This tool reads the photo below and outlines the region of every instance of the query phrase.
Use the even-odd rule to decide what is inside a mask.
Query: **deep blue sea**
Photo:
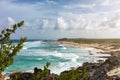
[[[44,66],[46,62],[51,62],[51,64],[49,68],[50,68],[52,72],[59,74],[62,71],[70,69],[72,67],[77,67],[81,65],[82,65],[83,62],[97,62],[98,59],[102,59],[105,60],[102,58],[98,58],[98,56],[105,56],[105,53],[104,55],[102,54],[98,54],[94,52],[93,51],[93,55],[89,55],[89,50],[93,50],[95,48],[88,48],[90,47],[83,48],[79,48],[68,46],[66,46],[55,41],[51,41],[35,40],[28,40],[28,41],[24,43],[24,47],[23,48],[14,58],[15,59],[13,64],[7,68],[5,72],[3,73],[9,73],[19,71],[21,71],[25,72],[23,71],[33,72],[34,67],[43,68],[43,66]],[[17,41],[16,40],[14,44],[16,44],[19,42]]]

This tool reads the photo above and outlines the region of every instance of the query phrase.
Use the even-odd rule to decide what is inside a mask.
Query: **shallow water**
[[[108,56],[104,54],[98,54],[94,52],[93,51],[93,55],[89,55],[88,51],[91,50],[93,50],[93,48],[78,48],[67,46],[62,45],[64,44],[60,44],[55,41],[39,41],[31,40],[33,41],[29,41],[25,42],[23,49],[16,55],[18,56],[15,56],[15,60],[13,64],[6,69],[5,73],[7,73],[19,71],[30,71],[32,72],[34,68],[34,67],[43,68],[43,66],[44,66],[46,62],[51,62],[51,64],[49,68],[50,68],[52,72],[59,74],[62,71],[70,69],[70,67],[76,67],[82,65],[82,63],[87,62],[97,62],[98,59],[101,59],[106,60],[103,58],[99,58],[96,56]],[[17,42],[13,44],[15,44],[19,41],[15,41]]]

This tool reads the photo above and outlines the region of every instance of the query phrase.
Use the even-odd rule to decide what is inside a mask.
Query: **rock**
[[[33,73],[23,72],[25,73],[16,72],[18,73],[14,73],[10,74],[10,80],[15,80],[16,78],[17,77],[18,77],[17,80],[29,80],[34,76]]]
[[[34,72],[35,76],[38,72],[42,72],[42,69],[38,69],[36,66],[34,69]]]
[[[4,80],[5,78],[5,76],[3,74],[0,78],[0,80]]]
[[[93,55],[93,54],[89,49],[88,53],[89,51],[89,55]]]
[[[90,78],[90,80],[106,80],[108,76],[107,77],[107,72],[118,66],[120,66],[120,59],[119,58],[120,56],[111,56],[111,57],[107,59],[104,63],[99,66],[94,73]],[[115,78],[115,80],[116,80],[116,79]]]
[[[41,79],[42,80],[58,80],[57,77],[58,79],[58,75],[54,74],[52,74],[48,75],[48,76]]]
[[[82,67],[80,67],[76,68],[82,71],[85,67],[86,69],[86,70],[89,74],[89,76],[92,76],[96,70],[100,65],[100,63],[91,63],[85,62],[87,63],[84,63]]]
[[[116,75],[108,77],[107,76],[107,80],[120,80],[120,76]]]
[[[64,71],[59,74],[61,75],[67,73],[69,73],[71,71],[69,70],[65,71]]]
[[[37,73],[38,75],[40,71],[41,73],[43,70],[42,69],[38,69],[36,66],[34,69],[34,73],[24,72],[22,73],[18,72],[10,74],[10,80],[31,80],[31,78],[33,78],[37,77]],[[48,70],[48,74],[46,76],[39,74],[41,75],[40,79],[38,80],[57,80],[57,75],[55,74],[50,74],[50,70]],[[14,78],[19,77],[16,79]]]
[[[97,60],[98,63],[104,63],[104,60]]]

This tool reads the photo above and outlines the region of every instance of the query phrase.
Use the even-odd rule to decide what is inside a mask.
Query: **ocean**
[[[90,56],[89,51],[91,51],[95,48],[85,47],[87,48],[78,48],[70,46],[66,46],[57,42],[58,41],[52,41],[36,40],[28,40],[28,41],[24,43],[24,47],[23,48],[14,58],[14,63],[8,67],[6,69],[4,73],[7,74],[12,73],[10,72],[15,72],[19,71],[24,72],[33,72],[34,68],[35,67],[42,68],[43,70],[43,66],[44,66],[46,62],[50,62],[51,64],[49,68],[52,72],[58,74],[63,71],[65,70],[69,70],[72,67],[76,67],[80,66],[85,62],[97,62],[97,60],[104,60],[107,58],[99,58],[99,56],[110,56],[106,54],[99,54],[93,51],[93,55],[91,55]],[[18,41],[15,41],[14,45],[18,43]]]

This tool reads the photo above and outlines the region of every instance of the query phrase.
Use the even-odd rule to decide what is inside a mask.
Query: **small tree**
[[[14,39],[13,41],[10,37],[13,32],[14,34],[16,30],[24,25],[24,21],[22,21],[18,23],[13,25],[14,26],[10,29],[8,29],[8,28],[1,31],[0,36],[0,75],[1,77],[2,73],[5,69],[7,67],[13,63],[14,61],[14,57],[20,50],[23,46],[23,44],[26,40],[26,38],[21,38],[18,44],[17,45],[13,45]]]

